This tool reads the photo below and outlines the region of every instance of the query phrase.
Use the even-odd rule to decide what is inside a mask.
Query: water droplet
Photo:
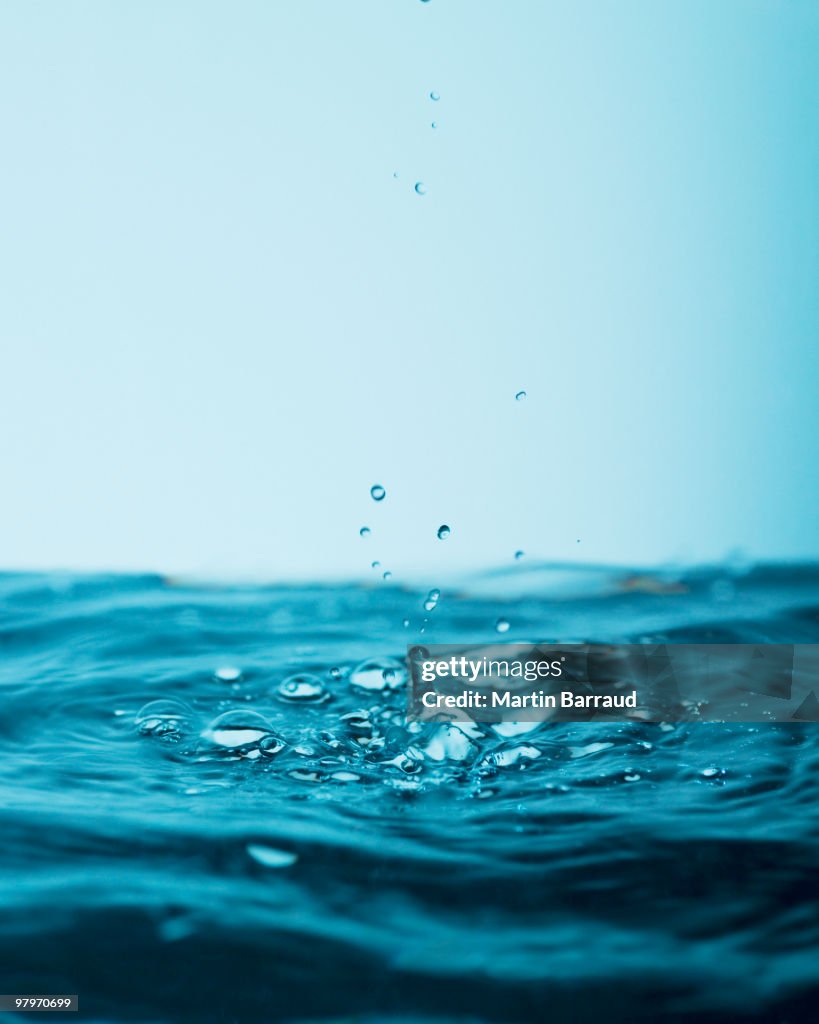
[[[711,766],[704,769],[700,772],[701,777],[708,779],[714,779],[725,775],[725,770],[718,767]]]
[[[641,778],[640,774],[636,773],[631,774],[625,774],[623,778],[627,782],[635,782],[640,780]]]
[[[374,730],[374,724],[369,711],[363,710],[354,711],[341,716],[341,720],[350,732],[357,736],[371,736]]]
[[[273,733],[269,721],[258,713],[247,709],[236,709],[225,712],[217,717],[203,733],[203,737],[217,747],[248,751],[259,748],[262,741]]]
[[[504,618],[500,618],[496,620],[495,627],[496,632],[501,633],[505,633],[509,631],[510,627],[510,622]]]
[[[232,666],[223,666],[216,669],[214,673],[214,678],[220,681],[233,683],[242,679],[242,671],[238,667]]]
[[[517,550],[514,555],[515,561],[519,561],[523,559],[526,553],[522,550]]]
[[[278,697],[288,702],[311,703],[317,703],[327,700],[330,695],[319,677],[309,673],[300,673],[291,676],[283,681],[278,687],[276,691]]]
[[[437,91],[433,90],[429,94],[429,98],[433,101],[437,102],[440,98],[440,94]]]
[[[406,681],[406,669],[400,662],[392,658],[384,657],[375,657],[361,662],[352,672],[349,677],[351,685],[365,689],[379,691],[397,689]]]
[[[156,737],[165,742],[179,742],[192,728],[193,710],[183,702],[175,699],[159,699],[147,703],[137,714],[134,721],[138,731],[141,735]]]
[[[372,569],[376,569],[380,568],[381,564],[380,561],[376,560],[371,563],[371,567]]]
[[[431,128],[433,129],[437,129],[438,125],[437,122],[433,121],[432,123],[431,121]]]
[[[433,732],[423,751],[424,755],[431,760],[438,762],[447,760],[461,762],[465,760],[476,752],[476,746],[462,729],[455,724],[438,726]]]
[[[427,190],[426,185],[421,181],[417,181],[414,187],[414,191],[419,195],[425,195]]]
[[[410,622],[409,618],[405,618],[402,620],[402,624],[404,628],[408,628],[410,626]]]
[[[430,590],[423,604],[424,610],[429,612],[435,609],[440,597],[440,590],[433,588],[435,589]]]
[[[365,538],[371,536],[371,532],[370,527],[362,526],[359,531],[360,537]]]
[[[330,667],[329,673],[332,679],[336,680],[340,680],[342,677],[342,670],[338,667]]]
[[[443,540],[447,539],[450,535],[451,531],[449,525],[443,524],[437,529],[437,536],[439,540]]]
[[[259,748],[264,756],[269,757],[275,756],[284,749],[285,743],[279,738],[271,734],[262,739],[259,744]]]
[[[527,396],[526,391],[522,390],[517,392],[515,396],[516,401],[520,401],[524,400]]]
[[[387,570],[383,572],[382,577],[385,580],[389,580],[392,576],[392,572],[388,570]]]
[[[246,850],[250,857],[262,866],[270,868],[283,868],[291,866],[298,860],[298,856],[294,853],[259,844],[247,844]]]
[[[538,748],[528,745],[520,745],[522,746],[513,747],[494,753],[491,757],[491,761],[499,767],[508,767],[516,764],[521,761],[531,761],[540,757],[542,752]]]
[[[374,501],[379,502],[385,498],[386,492],[384,487],[378,484],[371,486],[370,492],[371,496]]]

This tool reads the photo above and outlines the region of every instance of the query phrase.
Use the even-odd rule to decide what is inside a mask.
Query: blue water
[[[816,642],[819,638],[819,567],[809,566],[736,567],[669,577],[516,565],[513,572],[488,574],[445,588],[432,611],[422,608],[427,592],[396,586],[219,586],[150,577],[0,576],[0,828],[0,992],[78,993],[82,1019],[152,1021],[816,1021],[819,1017],[819,735],[814,725],[526,724],[520,732],[405,726],[402,664],[407,642],[492,641],[499,617],[510,622],[507,641]]]

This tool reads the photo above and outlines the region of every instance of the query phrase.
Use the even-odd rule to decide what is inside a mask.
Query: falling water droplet
[[[385,580],[389,580],[392,576],[392,572],[388,570],[387,570],[382,574],[382,578]]]
[[[431,121],[431,128],[433,129],[437,129],[438,125],[437,122],[433,121],[432,123]]]
[[[377,560],[376,560],[371,563],[371,567],[372,569],[376,569],[380,568],[381,563]]]
[[[440,94],[437,91],[433,90],[429,94],[429,98],[433,101],[437,102],[440,98]]]
[[[421,181],[417,181],[414,187],[414,191],[419,195],[425,195],[427,190],[425,184]]]
[[[371,536],[371,531],[369,527],[364,526],[360,528],[359,533],[360,537],[365,538]]]
[[[451,531],[449,525],[443,524],[437,529],[437,536],[439,540],[443,540],[447,539],[450,535]]]
[[[374,501],[379,502],[385,498],[386,492],[384,487],[378,484],[371,486],[370,492],[371,496]]]
[[[515,396],[516,401],[520,401],[524,400],[527,396],[526,391],[522,390],[517,392]]]
[[[498,618],[495,624],[495,628],[496,632],[501,633],[505,633],[509,631],[510,627],[509,621],[503,618]]]
[[[405,618],[402,620],[402,624],[404,628],[408,628],[410,624],[410,622],[409,618]]]
[[[523,559],[525,555],[524,551],[519,549],[515,553],[514,557],[517,562]]]
[[[435,609],[440,597],[440,590],[436,588],[430,590],[424,602],[423,606],[426,611],[430,612]]]

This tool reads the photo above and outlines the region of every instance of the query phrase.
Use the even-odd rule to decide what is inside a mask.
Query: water
[[[814,1021],[819,990],[819,740],[815,726],[653,726],[630,723],[407,728],[403,718],[406,644],[418,638],[425,594],[393,584],[297,587],[192,585],[157,577],[4,576],[0,577],[2,871],[0,875],[0,967],[3,993],[79,993],[83,1020],[171,1021]],[[511,624],[503,640],[815,642],[819,639],[819,569],[808,566],[701,572],[675,577],[539,566],[526,562],[449,587],[425,627],[428,642],[492,640],[500,617]]]

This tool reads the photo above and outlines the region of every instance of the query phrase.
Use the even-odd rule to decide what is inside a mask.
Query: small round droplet
[[[272,757],[276,755],[284,749],[285,745],[284,741],[272,734],[270,734],[262,739],[259,744],[259,748],[263,756]]]
[[[438,125],[437,122],[433,121],[432,123],[431,121],[431,128],[433,129],[437,129]]]
[[[334,680],[340,680],[343,674],[340,668],[335,666],[330,668],[329,673],[330,677]]]
[[[362,526],[359,531],[360,537],[365,538],[369,537],[371,535],[371,531],[369,527]]]
[[[437,529],[437,536],[439,540],[443,540],[447,539],[450,535],[451,531],[449,525],[443,524]]]
[[[286,701],[296,703],[318,703],[329,699],[329,694],[320,678],[309,673],[298,673],[284,680],[278,687],[276,693],[279,698]]]
[[[419,195],[425,195],[427,190],[425,184],[421,181],[417,181],[414,187],[414,191]]]
[[[375,570],[376,569],[380,568],[381,564],[379,560],[374,560],[371,564],[371,568]]]
[[[217,681],[232,683],[240,681],[242,677],[242,671],[237,666],[221,666],[215,670],[214,677]]]
[[[517,392],[515,396],[516,401],[520,401],[524,400],[527,396],[526,390],[522,390]]]
[[[520,549],[515,552],[514,557],[516,561],[521,561],[525,556],[525,552]]]
[[[379,502],[385,498],[386,492],[384,487],[378,484],[371,486],[370,492],[371,496],[374,501]]]
[[[429,94],[429,98],[433,101],[437,102],[440,98],[440,94],[437,91],[433,90]]]
[[[392,576],[392,572],[388,570],[387,570],[383,572],[382,577],[385,580],[389,580]]]
[[[400,662],[391,658],[383,657],[367,659],[359,664],[351,673],[349,679],[351,684],[356,687],[370,690],[381,691],[396,689],[406,681],[406,669]]]
[[[510,627],[510,622],[504,618],[500,618],[496,620],[495,627],[496,633],[505,633],[509,631]]]
[[[404,628],[408,628],[410,626],[410,622],[409,618],[404,618],[402,621],[402,625]]]

